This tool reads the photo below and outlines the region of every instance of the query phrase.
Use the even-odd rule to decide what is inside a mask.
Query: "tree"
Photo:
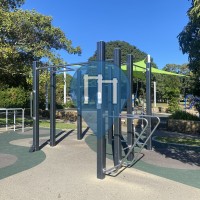
[[[119,40],[115,41],[111,41],[106,43],[106,59],[112,59],[113,57],[114,48],[120,48],[121,50],[121,60],[122,64],[126,64],[127,54],[132,54],[134,57],[134,62],[140,61],[146,58],[147,56],[148,55],[144,52],[140,50],[135,46],[128,43],[124,41],[120,41]],[[88,59],[90,60],[96,60],[96,51],[93,56]],[[152,67],[157,67],[155,63],[152,63]]]
[[[14,12],[10,12],[0,9],[0,75],[0,79],[1,85],[5,85],[5,87],[15,86],[16,88],[20,83],[23,87],[27,87],[26,83],[26,79],[29,75],[31,71],[32,62],[35,60],[42,61],[45,57],[50,63],[57,64],[63,63],[62,59],[59,56],[56,52],[58,50],[64,50],[67,52],[72,54],[81,53],[80,47],[73,48],[71,40],[67,39],[65,35],[60,28],[54,27],[52,24],[52,17],[47,16],[40,14],[35,11],[29,11],[15,10]],[[17,3],[8,5],[11,7],[15,6],[20,5],[19,1],[11,1]]]
[[[0,8],[2,8],[2,9],[7,11],[11,9],[15,9],[19,7],[24,4],[25,0],[0,0]]]
[[[192,6],[189,9],[187,13],[189,20],[188,24],[184,27],[183,31],[178,35],[178,38],[180,46],[181,49],[184,54],[187,53],[189,56],[189,62],[190,60],[189,66],[191,70],[195,73],[197,73],[200,75],[199,69],[200,63],[200,18],[200,0],[192,0],[191,3]]]

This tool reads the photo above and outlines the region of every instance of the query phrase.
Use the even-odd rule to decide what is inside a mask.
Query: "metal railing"
[[[5,124],[6,132],[9,128],[9,122],[8,124],[9,119],[9,115],[13,115],[13,130],[16,131],[17,125],[16,120],[16,116],[17,116],[19,111],[21,111],[21,124],[22,132],[24,132],[24,110],[26,109],[20,108],[0,108],[0,111],[1,115],[5,115]]]

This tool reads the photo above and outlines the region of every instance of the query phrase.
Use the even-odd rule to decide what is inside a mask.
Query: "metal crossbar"
[[[108,169],[103,169],[103,172],[106,174],[117,173],[120,168],[123,167],[128,167],[133,165],[137,160],[139,155],[144,147],[147,143],[148,141],[151,137],[153,133],[154,133],[160,122],[160,118],[156,116],[148,115],[134,115],[130,114],[128,115],[111,116],[109,117],[120,118],[124,118],[139,119],[143,119],[146,123],[145,127],[143,129],[134,142],[132,146],[129,147],[129,150],[125,156],[119,163],[120,164],[116,165],[115,166]],[[157,119],[157,123],[154,128],[145,140],[143,144],[137,148],[139,148],[139,151],[135,152],[134,153],[134,157],[132,161],[127,161],[128,156],[132,153],[134,149],[144,134],[148,126],[148,120],[145,118],[155,118]]]

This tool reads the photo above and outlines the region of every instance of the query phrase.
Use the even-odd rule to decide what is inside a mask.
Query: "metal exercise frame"
[[[67,64],[65,65],[54,65],[42,67],[39,67],[37,61],[34,61],[33,64],[33,143],[31,149],[30,147],[30,152],[32,152],[40,150],[39,137],[39,71],[42,70],[50,70],[50,97],[51,101],[50,102],[50,146],[53,146],[52,147],[56,145],[56,118],[55,120],[56,112],[56,74],[57,72],[70,71],[75,71],[72,69],[67,67],[70,67],[68,66],[82,65],[87,64],[87,62]],[[82,129],[82,125],[81,127],[82,122],[82,118],[80,114],[81,110],[78,110],[78,115],[77,126],[79,127],[77,130],[77,138],[81,140]],[[58,68],[65,68],[65,70],[61,70]]]
[[[24,110],[26,109],[20,108],[0,108],[0,111],[5,111],[6,117],[6,131],[7,131],[9,127],[8,124],[8,119],[9,111],[13,111],[13,130],[16,131],[16,115],[17,111],[21,111],[22,112],[21,116],[22,122],[22,132],[24,132]]]
[[[143,147],[147,144],[147,149],[151,149],[151,137],[161,120],[157,117],[158,122],[152,131],[151,128],[151,121],[152,117],[151,104],[151,68],[150,57],[148,57],[146,68],[146,98],[147,114],[139,116],[132,114],[132,104],[133,82],[133,55],[127,55],[127,67],[128,79],[130,87],[130,90],[127,101],[127,115],[119,115],[121,107],[121,99],[120,95],[121,91],[120,84],[117,85],[117,102],[118,104],[113,107],[112,102],[112,88],[111,83],[108,87],[108,94],[107,98],[102,98],[102,104],[97,102],[97,117],[98,121],[97,126],[97,179],[104,179],[106,174],[116,172],[123,166],[130,166],[135,162],[137,158],[136,154],[139,154]],[[50,71],[50,125],[50,146],[55,146],[56,143],[55,138],[56,131],[55,120],[56,110],[55,106],[56,102],[56,72],[61,71],[59,68],[65,68],[66,72],[68,66],[89,64],[88,62],[54,66],[39,67],[37,62],[33,62],[33,145],[30,150],[31,152],[40,150],[39,141],[39,71],[45,69]],[[105,111],[104,103],[108,97],[108,123],[111,127],[108,131],[108,143],[112,145],[113,153],[114,167],[107,169],[106,166],[106,144]],[[77,87],[77,99],[78,103],[77,112],[78,117],[77,122],[77,138],[78,140],[82,139],[82,116],[81,95],[81,91],[80,87]],[[127,152],[124,158],[122,158],[122,149],[121,118],[127,118]],[[133,119],[141,119],[145,121],[146,125],[137,138],[134,139]],[[101,41],[97,43],[97,61],[106,61],[105,56],[105,41]],[[121,69],[121,52],[119,48],[115,48],[114,51],[114,56],[113,63]],[[144,143],[140,147],[140,151],[135,153],[134,149],[138,142],[144,134],[145,133],[147,137]],[[104,62],[99,62],[97,72],[98,70],[98,75],[104,76],[105,70]],[[81,86],[81,79],[82,75],[80,70],[77,75],[77,81]],[[116,75],[119,83],[120,79],[121,73],[119,69]],[[102,95],[105,93],[104,88],[102,88]],[[112,77],[112,70],[108,72]]]
[[[114,124],[108,131],[108,143],[113,145],[113,155],[114,167],[106,170],[106,136],[104,133],[101,137],[97,137],[97,179],[104,179],[106,174],[116,172],[123,166],[131,166],[137,159],[139,154],[146,144],[148,150],[152,149],[151,141],[151,137],[160,123],[160,119],[156,116],[152,116],[151,101],[151,65],[150,58],[149,54],[147,58],[146,71],[146,86],[147,84],[146,93],[146,103],[147,111],[146,115],[137,116],[132,114],[133,110],[132,105],[133,81],[133,55],[127,55],[127,71],[130,90],[127,101],[127,116],[122,115],[116,116],[116,113],[119,113],[117,109],[121,109],[119,104],[120,100],[118,94],[118,107],[114,109],[114,114],[113,116],[112,106],[110,102],[112,102],[111,95],[108,95],[108,106],[109,104],[108,113],[108,124],[113,123],[114,120]],[[121,129],[121,118],[127,118],[127,147],[128,151],[122,160]],[[145,127],[134,141],[133,119],[143,119],[146,123]],[[105,114],[100,105],[97,114],[102,119],[98,118],[97,131],[97,135],[101,135],[102,132],[105,128]],[[105,42],[102,41],[97,43],[97,61],[105,61]],[[121,68],[121,54],[120,49],[114,49],[114,64]],[[138,145],[139,141],[144,134],[146,135],[146,139],[140,147],[138,152],[134,152],[135,145]],[[157,119],[157,123],[151,131],[151,121],[152,117]],[[103,74],[104,72],[103,66],[99,66],[99,74]],[[112,94],[112,88],[108,88],[110,94]],[[118,88],[118,93],[120,94],[122,88]],[[119,81],[120,75],[119,73],[118,80]]]

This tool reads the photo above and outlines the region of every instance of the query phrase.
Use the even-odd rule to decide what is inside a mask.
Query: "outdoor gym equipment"
[[[39,107],[38,103],[39,97],[39,70],[50,70],[50,122],[50,146],[55,146],[55,105],[56,101],[55,94],[56,85],[55,74],[60,71],[60,68],[65,68],[61,71],[69,71],[74,70],[68,66],[80,65],[82,67],[77,70],[75,78],[75,87],[74,91],[76,99],[78,116],[77,125],[77,138],[78,140],[82,139],[82,117],[89,115],[91,119],[95,121],[90,127],[97,136],[97,179],[104,179],[106,174],[108,174],[117,172],[122,166],[131,166],[137,159],[139,154],[146,145],[148,150],[152,148],[151,141],[151,136],[156,129],[160,121],[159,118],[152,116],[151,105],[151,70],[150,55],[147,59],[146,70],[146,115],[140,115],[136,116],[132,112],[133,74],[133,55],[127,55],[127,77],[121,72],[121,52],[119,48],[114,48],[114,57],[112,61],[106,62],[105,57],[105,42],[101,41],[97,43],[97,63],[92,63],[88,62],[54,66],[39,67],[37,62],[33,62],[33,145],[30,151],[36,151],[40,149],[39,142]],[[90,92],[88,92],[88,80],[92,80],[96,84],[95,99],[95,108],[92,112],[86,109],[90,99]],[[108,139],[108,144],[112,144],[114,167],[107,169],[106,166],[106,155],[107,137]],[[133,119],[141,119],[146,122],[145,126],[140,133],[135,134],[133,126]],[[123,139],[121,128],[121,118],[127,118],[127,140]],[[122,115],[121,112],[125,98],[127,101],[127,115]],[[151,131],[151,120],[153,117],[157,119],[156,125]],[[141,145],[140,140],[145,134],[146,138]],[[138,151],[134,151],[136,146],[139,146]],[[122,156],[122,150],[125,152],[125,157]],[[124,143],[126,144],[126,148],[122,149]],[[88,72],[88,68],[92,69]],[[96,73],[93,74],[92,70]],[[92,75],[88,74],[91,72]],[[124,93],[125,90],[127,94]]]
[[[39,133],[39,72],[42,70],[50,70],[50,146],[55,146],[56,142],[56,127],[55,123],[56,109],[56,73],[59,72],[70,71],[74,71],[74,69],[70,68],[70,66],[79,65],[83,65],[86,63],[77,63],[62,65],[52,66],[54,65],[48,66],[38,66],[38,62],[34,61],[33,64],[33,143],[31,149],[30,147],[30,152],[32,152],[40,150],[39,139],[40,134]],[[77,137],[79,139],[81,138],[82,128],[82,121],[81,116],[82,115],[78,114],[77,123],[78,124]]]

